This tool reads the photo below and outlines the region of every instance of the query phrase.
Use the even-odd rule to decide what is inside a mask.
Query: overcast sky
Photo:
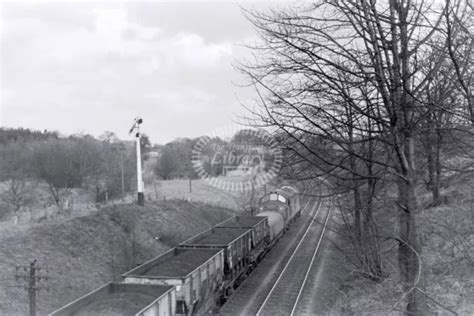
[[[1,110],[0,119],[2,126],[55,130],[65,134],[84,132],[98,136],[104,131],[113,131],[121,138],[125,138],[135,116],[144,117],[143,131],[148,134],[154,143],[165,143],[179,137],[196,137],[230,124],[245,111],[240,105],[241,101],[248,102],[253,96],[253,90],[240,88],[232,82],[244,81],[231,65],[250,53],[240,44],[256,41],[256,34],[241,12],[239,5],[231,2],[94,2],[10,2],[1,3]],[[272,4],[261,2],[242,5],[262,9],[268,8]]]

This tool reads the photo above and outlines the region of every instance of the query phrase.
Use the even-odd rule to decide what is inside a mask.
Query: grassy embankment
[[[25,229],[12,230],[0,235],[0,269],[1,273],[0,300],[0,315],[25,315],[27,306],[27,292],[23,289],[10,287],[16,283],[14,277],[16,264],[26,264],[33,259],[37,259],[40,266],[47,266],[50,279],[43,284],[51,289],[40,291],[38,299],[38,310],[40,314],[45,314],[105,283],[119,278],[120,274],[141,262],[159,254],[187,238],[212,226],[233,214],[230,210],[195,202],[169,200],[158,202],[149,202],[146,206],[141,208],[131,204],[111,206],[89,215],[56,222],[44,222]]]

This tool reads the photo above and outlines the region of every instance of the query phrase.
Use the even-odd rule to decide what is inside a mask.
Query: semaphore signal
[[[141,153],[140,142],[141,135],[140,132],[140,126],[143,122],[143,118],[138,117],[134,119],[134,123],[129,131],[129,134],[135,133],[136,141],[137,164],[137,197],[138,205],[144,206],[144,185],[142,177]]]

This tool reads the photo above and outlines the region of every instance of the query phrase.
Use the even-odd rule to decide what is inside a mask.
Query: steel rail
[[[311,259],[310,263],[306,272],[305,276],[298,294],[292,309],[290,316],[294,316],[298,303],[303,291],[305,286],[311,270],[315,259],[321,244],[330,216],[331,212],[332,208],[331,210],[332,198],[329,203],[327,216],[326,217],[323,228],[320,235],[318,242]]]
[[[305,238],[309,232],[318,215],[321,208],[322,203],[322,199],[320,199],[318,205],[318,207],[313,217],[311,222],[308,226],[304,234],[297,245],[280,274],[270,291],[267,295],[264,301],[261,306],[258,310],[256,314],[258,316],[260,316],[262,311],[264,308],[267,302],[273,293],[278,284],[285,272],[288,267],[291,263],[295,255],[299,249]]]
[[[301,209],[300,214],[302,214],[308,205],[311,201],[309,199]]]

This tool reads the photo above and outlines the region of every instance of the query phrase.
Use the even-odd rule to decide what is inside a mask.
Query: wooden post
[[[36,294],[40,289],[44,289],[49,290],[49,288],[38,284],[42,282],[47,281],[49,278],[47,274],[48,270],[43,268],[41,268],[47,272],[43,275],[38,275],[38,271],[41,269],[37,266],[37,261],[35,258],[29,265],[21,266],[17,265],[16,267],[15,280],[20,283],[13,287],[18,287],[24,289],[28,292],[29,306],[29,316],[37,316],[36,307]]]
[[[34,260],[30,263],[29,270],[28,290],[29,302],[29,315],[32,316],[36,316],[36,260]]]
[[[155,194],[155,199],[157,202],[159,198],[158,194],[157,185],[157,181],[159,181],[155,179],[153,182]]]
[[[121,150],[121,181],[122,197],[122,201],[126,200],[125,199],[125,194],[124,177],[124,165],[123,150]]]

